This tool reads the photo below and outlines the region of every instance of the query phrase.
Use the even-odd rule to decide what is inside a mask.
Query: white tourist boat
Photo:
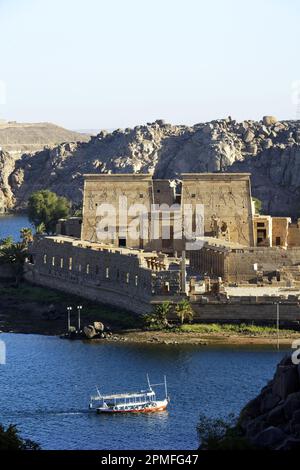
[[[147,374],[148,389],[137,392],[132,392],[108,395],[102,395],[97,387],[97,395],[91,396],[89,408],[92,409],[96,409],[97,413],[137,413],[158,412],[166,410],[169,402],[170,401],[168,396],[166,376],[164,376],[164,382],[159,384],[151,384]],[[165,396],[163,399],[157,399],[156,393],[153,388],[157,386],[164,386]]]

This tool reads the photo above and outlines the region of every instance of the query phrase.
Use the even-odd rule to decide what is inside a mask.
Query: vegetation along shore
[[[83,325],[88,325],[99,320],[111,329],[112,335],[104,341],[139,342],[173,344],[196,344],[200,345],[219,344],[232,344],[241,345],[256,344],[277,345],[277,333],[276,326],[263,326],[248,324],[226,324],[188,323],[174,322],[167,326],[149,325],[149,318],[140,317],[127,311],[96,303],[72,295],[22,282],[18,287],[2,280],[0,286],[0,331],[5,332],[51,335],[60,335],[67,331],[67,307],[72,305],[71,325],[77,326],[77,305],[82,305],[81,321]],[[294,329],[282,328],[279,333],[281,345],[290,345],[293,340],[299,337],[300,332]],[[153,314],[154,319],[158,312]]]

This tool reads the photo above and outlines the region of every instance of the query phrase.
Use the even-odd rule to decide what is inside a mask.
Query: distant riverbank
[[[49,289],[24,283],[18,287],[12,287],[9,283],[0,282],[0,331],[5,332],[50,335],[60,335],[66,332],[67,326],[67,306],[72,306],[71,325],[77,326],[77,305],[82,305],[81,325],[89,325],[96,321],[100,321],[111,328],[113,334],[111,338],[92,341],[112,342],[147,343],[213,345],[277,345],[276,327],[262,327],[250,325],[224,325],[196,324],[179,326],[174,329],[159,331],[154,330],[146,331],[141,318],[129,312],[116,309],[112,307],[97,304],[74,296]],[[292,341],[300,337],[300,331],[281,329],[280,334],[280,345],[291,345]]]

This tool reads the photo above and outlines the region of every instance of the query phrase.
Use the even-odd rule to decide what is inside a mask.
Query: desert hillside
[[[89,140],[89,135],[71,131],[50,123],[23,123],[0,121],[0,147],[5,151],[16,157],[26,152],[35,152],[44,148],[44,146],[54,146],[63,142],[76,141],[78,140],[85,141]]]

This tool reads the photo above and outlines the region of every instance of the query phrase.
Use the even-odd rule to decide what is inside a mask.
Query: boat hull
[[[97,408],[97,413],[100,414],[104,413],[107,414],[118,414],[123,413],[121,414],[130,413],[148,413],[161,412],[166,410],[168,405],[168,401],[164,401],[160,402],[157,402],[155,406],[151,406],[151,405],[143,407],[144,408],[132,408],[128,407],[128,409],[124,409],[106,408]]]

